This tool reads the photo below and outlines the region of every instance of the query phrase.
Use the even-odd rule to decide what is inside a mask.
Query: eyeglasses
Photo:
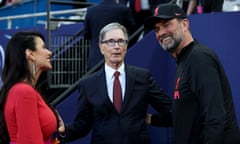
[[[117,42],[118,46],[122,47],[126,45],[128,41],[123,39],[119,39],[116,41],[113,39],[108,39],[110,40],[101,41],[101,43],[104,43],[111,47],[114,47]]]

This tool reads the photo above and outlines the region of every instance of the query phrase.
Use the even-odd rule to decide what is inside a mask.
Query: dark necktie
[[[113,102],[116,109],[119,113],[121,112],[122,98],[122,94],[121,85],[119,80],[119,76],[120,72],[116,71],[114,74],[115,77],[113,87]]]

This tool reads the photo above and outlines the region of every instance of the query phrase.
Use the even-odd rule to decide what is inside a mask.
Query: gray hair
[[[101,29],[99,36],[99,42],[103,41],[105,37],[106,32],[110,31],[114,29],[121,29],[123,31],[125,39],[126,40],[128,41],[128,36],[127,29],[122,25],[118,23],[115,22],[113,23],[108,24]]]

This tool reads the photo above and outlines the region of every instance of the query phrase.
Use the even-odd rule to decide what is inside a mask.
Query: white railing
[[[38,17],[47,16],[47,12],[41,12],[37,13],[25,14],[9,16],[0,17],[0,21],[6,21],[7,23],[7,29],[11,29],[12,27],[12,21],[16,19],[33,18]],[[71,14],[71,13],[78,16],[78,20],[84,20],[86,13],[86,8],[81,8],[79,9],[75,9],[65,10],[51,11],[50,14],[51,16],[55,15],[66,14]],[[46,22],[44,23],[45,25],[46,23]],[[42,23],[44,22],[40,22]]]

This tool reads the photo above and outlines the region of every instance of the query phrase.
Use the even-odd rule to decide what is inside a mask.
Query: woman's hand
[[[61,117],[59,113],[58,115],[59,123],[58,132],[61,134],[65,135],[65,127],[64,122]]]

